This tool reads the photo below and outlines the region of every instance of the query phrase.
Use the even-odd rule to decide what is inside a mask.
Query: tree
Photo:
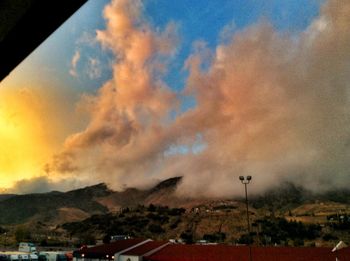
[[[226,234],[222,232],[216,232],[218,233],[208,234],[204,234],[203,239],[209,242],[223,242],[226,238]]]
[[[165,232],[163,228],[160,225],[156,224],[150,224],[148,228],[150,232],[156,234],[160,234]]]
[[[294,246],[299,247],[300,246],[304,246],[304,240],[299,238],[295,238],[297,239],[294,239]]]
[[[254,243],[253,238],[251,235],[247,234],[243,234],[238,240],[238,243],[241,244],[245,244],[247,245],[252,244]]]
[[[105,244],[110,243],[111,239],[111,235],[107,234],[103,237],[103,243]]]
[[[193,236],[191,232],[192,231],[187,230],[183,232],[180,236],[181,239],[187,244],[192,244],[194,241]]]
[[[155,205],[151,204],[150,204],[148,208],[148,211],[153,212],[157,211],[156,210],[156,209]]]
[[[31,240],[31,234],[28,228],[27,228],[23,226],[19,226],[15,231],[15,238],[17,243],[25,241]]]
[[[95,245],[96,243],[96,238],[90,233],[85,233],[87,234],[83,234],[81,237],[81,244],[86,245]]]
[[[8,230],[0,226],[0,234],[5,234],[3,233],[8,232]]]

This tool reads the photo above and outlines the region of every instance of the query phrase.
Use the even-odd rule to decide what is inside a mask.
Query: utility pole
[[[250,236],[251,233],[250,228],[249,211],[248,196],[247,190],[247,186],[250,182],[252,179],[252,177],[250,176],[245,176],[247,177],[241,176],[239,178],[242,184],[244,184],[245,190],[245,194],[246,212],[247,224],[248,238],[249,256],[249,260],[252,261],[252,257],[250,241],[251,237]]]

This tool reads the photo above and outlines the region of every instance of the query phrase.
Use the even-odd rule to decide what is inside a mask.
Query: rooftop
[[[94,258],[111,259],[114,254],[123,250],[125,250],[138,244],[146,240],[144,239],[127,239],[125,240],[119,240],[112,243],[105,244],[94,247],[86,248],[76,251],[74,251],[73,256],[76,257],[82,257],[83,254],[85,258]]]
[[[128,251],[123,253],[123,255],[137,256],[141,256],[164,245],[168,244],[168,242],[164,241],[152,241],[148,242],[139,246]]]
[[[145,258],[146,261],[195,261],[220,261],[218,260],[232,261],[236,260],[245,261],[249,261],[249,247],[245,246],[213,245],[183,245],[176,244],[172,245],[168,245],[155,253]],[[331,252],[332,248],[301,247],[300,248],[294,247],[252,247],[252,259],[255,261],[294,261],[298,260],[317,261],[335,261],[336,254]],[[350,248],[338,252],[338,258],[341,260],[350,260]]]

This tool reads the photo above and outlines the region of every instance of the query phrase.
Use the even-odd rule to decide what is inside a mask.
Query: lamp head
[[[252,176],[247,176],[247,180],[250,181],[252,178]]]
[[[244,181],[244,176],[239,176],[240,181]]]

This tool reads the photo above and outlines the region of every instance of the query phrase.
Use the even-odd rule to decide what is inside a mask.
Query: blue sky
[[[149,0],[144,2],[145,15],[155,28],[164,28],[169,21],[173,21],[179,25],[180,44],[177,55],[170,64],[170,72],[165,79],[171,88],[182,90],[187,75],[183,68],[184,63],[192,49],[192,44],[196,41],[201,40],[206,41],[209,47],[214,48],[220,40],[220,33],[224,27],[230,24],[234,24],[234,30],[240,30],[265,18],[272,23],[275,28],[282,32],[298,32],[306,28],[314,17],[318,15],[320,6],[323,1],[319,0],[291,0],[287,1],[273,0],[264,1],[250,0],[191,1],[185,0],[172,1],[158,0]],[[96,43],[86,43],[87,38],[93,39],[96,29],[104,29],[105,23],[102,13],[103,7],[110,1],[106,0],[91,0],[67,21],[23,62],[14,71],[9,78],[18,85],[22,85],[21,79],[35,83],[41,77],[48,77],[51,84],[62,85],[82,91],[94,91],[110,78],[111,71],[109,67],[112,58],[109,52],[103,49]],[[89,58],[97,58],[101,63],[101,75],[92,79],[85,75]],[[77,72],[80,77],[73,77],[68,74],[72,57],[77,50],[82,54],[77,65]],[[38,67],[46,71],[45,75],[38,75]],[[21,74],[29,74],[34,77],[21,77]]]

